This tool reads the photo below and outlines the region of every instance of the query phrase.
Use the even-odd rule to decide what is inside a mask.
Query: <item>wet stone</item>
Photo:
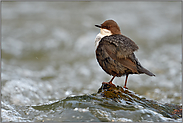
[[[136,94],[133,92],[120,86],[116,86],[118,87],[112,85],[103,83],[101,87],[99,88],[98,93],[99,94],[104,97],[107,98],[109,98],[119,103],[123,103],[125,102],[127,104],[142,106],[142,107],[147,108],[161,114],[166,117],[175,118],[182,118],[182,106],[173,104],[166,104],[168,103],[162,104],[156,101],[152,100],[148,100],[145,98]]]
[[[54,121],[59,122],[113,122],[182,122],[182,106],[178,105],[165,103],[165,104],[160,103],[154,100],[149,100],[142,96],[141,96],[130,90],[122,87],[103,83],[101,87],[99,88],[97,93],[81,95],[82,96],[73,96],[60,100],[51,101],[44,104],[37,105],[31,106],[24,106],[12,105],[12,107],[8,107],[3,103],[1,108],[7,109],[2,112],[3,116],[5,114],[4,113],[12,108],[15,114],[19,114],[15,117],[22,118],[17,120],[20,121],[41,122],[45,122],[49,121],[54,122]],[[7,119],[6,116],[6,121],[13,121]],[[3,117],[5,121],[5,116]]]

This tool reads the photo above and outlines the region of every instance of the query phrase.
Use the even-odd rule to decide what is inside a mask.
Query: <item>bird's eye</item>
[[[110,29],[111,26],[106,26],[106,29]]]

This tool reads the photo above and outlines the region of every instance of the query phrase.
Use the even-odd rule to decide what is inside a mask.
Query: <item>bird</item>
[[[102,24],[94,25],[99,28],[100,28],[100,33],[96,36],[95,41],[95,48],[96,58],[99,64],[104,71],[108,74],[113,76],[109,82],[104,82],[102,83],[113,85],[115,86],[112,82],[116,76],[117,77],[126,76],[125,83],[123,87],[128,90],[127,85],[127,81],[129,74],[145,74],[151,76],[155,76],[155,74],[154,74],[142,66],[136,57],[134,53],[134,52],[138,50],[139,48],[136,43],[126,36],[122,35],[122,34],[118,25],[114,20],[106,20]]]

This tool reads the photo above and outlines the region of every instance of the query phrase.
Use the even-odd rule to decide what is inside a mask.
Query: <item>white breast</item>
[[[95,41],[95,50],[96,50],[98,46],[100,41],[100,40],[105,36],[100,33],[96,36]]]
[[[95,48],[96,50],[98,46],[100,41],[103,37],[112,35],[111,31],[106,29],[101,29],[99,34],[96,36],[95,41]]]

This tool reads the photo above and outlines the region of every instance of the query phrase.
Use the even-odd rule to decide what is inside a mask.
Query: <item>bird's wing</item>
[[[122,35],[113,35],[109,36],[106,36],[100,40],[99,46],[103,47],[111,58],[114,60],[118,61],[119,62],[124,66],[131,70],[133,71],[131,72],[138,73],[136,64],[133,61],[130,57],[127,56],[131,55],[134,51],[138,50],[138,46],[130,39]]]

